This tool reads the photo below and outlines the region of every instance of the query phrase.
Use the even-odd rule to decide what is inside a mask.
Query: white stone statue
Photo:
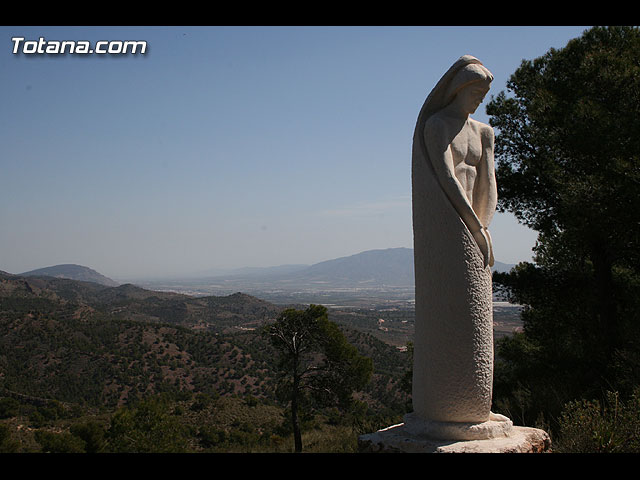
[[[471,440],[508,436],[513,424],[509,419],[491,412],[493,376],[493,323],[491,267],[494,261],[491,238],[488,229],[496,208],[497,196],[493,155],[494,135],[492,127],[470,118],[489,90],[493,76],[476,57],[465,55],[452,65],[428,96],[419,114],[413,138],[412,171],[415,285],[416,289],[413,390],[413,412],[405,417],[405,428],[413,434],[446,439]]]

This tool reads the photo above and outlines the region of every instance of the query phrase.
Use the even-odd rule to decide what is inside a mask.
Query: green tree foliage
[[[41,445],[42,452],[47,453],[85,453],[85,442],[78,437],[68,432],[56,433],[44,430],[38,430],[35,434],[36,441]]]
[[[19,411],[20,403],[15,399],[9,397],[0,398],[0,419],[12,417],[17,415]]]
[[[0,424],[0,453],[14,453],[19,452],[19,444],[13,439],[9,428],[5,424]]]
[[[171,415],[170,409],[165,401],[159,397],[150,397],[133,406],[125,407],[119,410],[112,416],[110,428],[107,433],[108,451],[116,453],[179,453],[188,451],[187,438],[184,426],[180,424],[177,418]]]
[[[563,411],[560,421],[561,441],[554,446],[554,451],[562,453],[640,453],[640,397],[637,392],[631,398],[626,401],[621,400],[618,393],[608,392],[603,402],[582,400],[568,403]]]
[[[70,433],[81,439],[84,443],[86,453],[100,453],[104,451],[105,445],[105,438],[106,430],[102,425],[94,421],[88,421],[83,423],[77,424],[70,427]]]
[[[336,324],[328,320],[327,308],[317,305],[311,305],[305,310],[287,309],[282,312],[274,323],[265,327],[265,333],[279,353],[279,367],[282,374],[278,387],[280,398],[284,398],[290,403],[291,413],[291,422],[294,435],[295,452],[302,452],[302,440],[300,426],[299,410],[302,404],[323,406],[336,405],[342,408],[347,408],[354,404],[353,392],[364,387],[370,379],[373,369],[372,361],[368,358],[360,355],[355,347],[348,343],[344,335]]]
[[[633,27],[594,27],[560,49],[552,49],[540,58],[523,61],[506,85],[512,96],[501,92],[486,105],[491,124],[496,128],[496,166],[500,210],[513,212],[522,223],[539,232],[533,263],[523,263],[507,274],[494,274],[495,283],[507,290],[511,300],[523,305],[524,334],[504,339],[497,349],[502,362],[497,365],[495,399],[518,410],[531,423],[543,411],[556,419],[564,402],[582,398],[601,398],[608,389],[629,395],[640,380],[640,137],[640,66],[637,57],[640,47],[640,29]]]

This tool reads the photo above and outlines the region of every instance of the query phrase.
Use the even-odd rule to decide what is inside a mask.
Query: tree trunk
[[[300,453],[302,450],[302,445],[301,434],[298,420],[297,411],[297,394],[295,393],[293,394],[291,407],[292,411],[291,413],[292,417],[293,432],[294,436],[295,453]]]
[[[295,453],[300,453],[302,450],[302,444],[301,433],[298,418],[298,412],[299,378],[297,372],[297,360],[294,363],[293,385],[291,401],[291,415],[294,439]]]

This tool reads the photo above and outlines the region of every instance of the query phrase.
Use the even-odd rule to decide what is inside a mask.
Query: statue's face
[[[475,82],[464,88],[457,94],[459,104],[463,107],[466,112],[470,114],[475,112],[484,99],[489,90],[490,86],[489,82],[480,81],[482,82]]]

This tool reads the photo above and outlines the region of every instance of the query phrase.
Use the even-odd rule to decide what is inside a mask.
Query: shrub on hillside
[[[608,392],[604,404],[596,400],[590,401],[585,400],[572,402],[566,405],[561,416],[559,438],[554,447],[554,451],[564,453],[640,453],[640,388],[632,397],[626,401],[621,400],[618,393]]]

